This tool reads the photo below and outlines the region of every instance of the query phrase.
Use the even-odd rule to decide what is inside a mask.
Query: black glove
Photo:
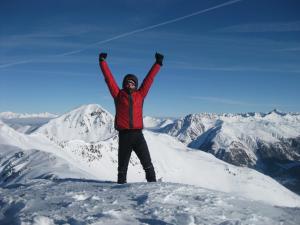
[[[157,61],[155,62],[161,66],[164,64],[162,64],[164,56],[161,54],[156,52],[155,56],[156,60]]]
[[[106,57],[107,57],[107,53],[100,53],[99,56],[99,62],[104,61],[105,61]]]

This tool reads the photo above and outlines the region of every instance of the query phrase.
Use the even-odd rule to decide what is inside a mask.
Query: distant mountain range
[[[210,114],[206,113],[192,114],[185,116],[158,130],[175,137],[189,147],[199,149],[203,151],[208,152],[225,161],[238,166],[245,166],[256,169],[275,178],[283,184],[298,193],[300,193],[300,113],[284,113],[277,110],[274,110],[268,113],[219,114]]]
[[[32,114],[23,113],[5,112],[0,112],[0,120],[4,121],[4,122],[12,127],[16,130],[20,132],[29,134],[38,128],[47,123],[52,119],[56,117],[57,117],[57,115],[45,112],[46,113]]]

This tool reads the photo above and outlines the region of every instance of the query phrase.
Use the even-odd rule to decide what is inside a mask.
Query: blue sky
[[[182,116],[190,113],[205,112],[267,112],[275,108],[284,111],[300,111],[300,12],[300,0],[243,0],[180,20],[164,24],[165,22],[220,5],[229,1],[217,0],[188,1],[184,0],[162,0],[158,1],[138,0],[85,1],[81,0],[65,1],[58,0],[40,1],[2,0],[0,4],[0,111],[29,112],[42,112],[63,113],[83,104],[98,103],[114,114],[114,105],[98,66],[98,52],[108,52],[107,61],[119,85],[126,73],[132,73],[137,75],[141,83],[154,61],[154,55],[157,50],[165,55],[164,65],[157,76],[144,105],[144,114],[154,116]],[[160,24],[152,29],[141,29]]]

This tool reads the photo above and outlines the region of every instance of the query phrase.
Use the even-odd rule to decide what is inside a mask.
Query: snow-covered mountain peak
[[[70,113],[74,113],[80,111],[86,113],[88,113],[98,111],[102,112],[102,111],[106,113],[111,114],[100,105],[98,104],[85,104],[83,105],[82,105],[78,107],[77,107],[69,112]]]
[[[189,143],[200,135],[206,130],[209,128],[219,124],[220,122],[218,114],[198,113],[196,114],[190,114],[184,117],[177,120],[173,123],[166,126],[159,130],[161,132],[167,133],[178,138],[181,142],[185,143]]]
[[[89,121],[87,120],[89,119],[93,120],[89,122],[99,123],[98,124],[98,125],[102,125],[113,120],[113,116],[107,111],[99,105],[97,104],[89,104],[87,105],[83,105],[61,116],[60,117],[60,118],[64,118],[64,121],[71,121],[76,123],[77,124],[72,124],[76,127],[78,122],[80,122],[82,126],[84,122],[88,126]]]
[[[44,134],[51,139],[57,140],[59,142],[67,141],[72,140],[82,140],[88,142],[94,142],[107,139],[111,137],[115,133],[114,126],[114,119],[112,115],[107,111],[99,105],[95,104],[90,104],[88,105],[84,105],[79,107],[52,120],[37,130],[36,132],[40,132]]]
[[[270,114],[272,113],[277,114],[283,116],[287,114],[288,113],[286,113],[275,108],[276,109],[274,109],[267,114]]]

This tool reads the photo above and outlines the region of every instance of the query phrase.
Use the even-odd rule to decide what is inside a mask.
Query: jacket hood
[[[123,89],[127,88],[126,87],[127,80],[131,80],[130,79],[134,81],[136,85],[136,90],[138,87],[138,78],[133,74],[128,74],[124,77],[122,85]]]

